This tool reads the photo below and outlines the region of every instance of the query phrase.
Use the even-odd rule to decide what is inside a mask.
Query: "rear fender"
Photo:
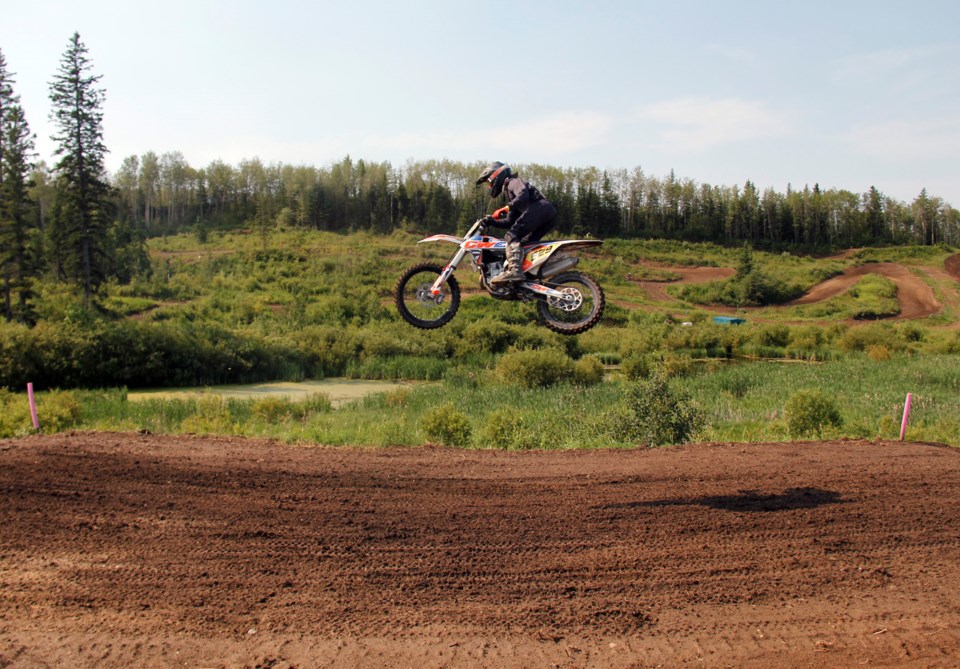
[[[563,254],[584,248],[593,247],[603,244],[603,240],[562,240],[550,242],[541,242],[525,247],[525,255],[522,268],[525,273],[535,269],[559,254]]]

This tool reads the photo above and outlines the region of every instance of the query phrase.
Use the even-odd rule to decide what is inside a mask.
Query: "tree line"
[[[255,158],[233,166],[216,160],[205,168],[190,167],[180,152],[126,157],[113,180],[123,203],[124,215],[147,236],[170,234],[190,229],[292,226],[332,231],[366,231],[386,233],[399,228],[415,231],[457,231],[492,207],[485,190],[472,185],[485,164],[448,161],[410,161],[402,166],[346,158],[324,167],[264,163]],[[771,188],[761,190],[749,180],[741,186],[713,186],[671,174],[663,178],[647,175],[641,168],[602,171],[594,167],[568,168],[533,164],[512,166],[558,206],[557,233],[600,237],[663,238],[736,244],[748,242],[759,248],[818,247],[848,247],[864,245],[960,243],[960,211],[924,190],[910,203],[898,201],[873,187],[861,194],[839,189],[824,190],[817,184],[779,192]]]
[[[409,161],[402,166],[345,158],[322,167],[263,162],[255,158],[232,165],[217,160],[204,167],[191,167],[180,152],[128,156],[112,176],[105,168],[102,108],[105,94],[78,34],[73,34],[50,85],[51,116],[56,125],[54,164],[34,160],[33,137],[14,89],[15,80],[0,50],[0,266],[5,319],[29,321],[34,282],[46,279],[74,283],[89,303],[106,280],[126,281],[150,269],[144,241],[150,237],[194,231],[202,240],[212,229],[249,229],[267,237],[272,229],[292,227],[339,232],[364,231],[387,233],[400,229],[416,232],[455,232],[493,208],[485,190],[472,185],[485,164],[445,160]],[[526,164],[512,167],[558,206],[557,235],[671,239],[752,245],[758,248],[825,248],[893,244],[960,244],[960,212],[924,189],[911,203],[899,201],[872,187],[865,193],[811,186],[779,192],[747,181],[741,186],[715,186],[670,174],[665,177],[649,176],[641,168],[609,170]]]
[[[298,226],[322,230],[387,232],[399,228],[421,231],[458,231],[491,206],[485,192],[472,186],[484,164],[447,161],[411,161],[400,167],[348,158],[324,167],[265,164],[255,158],[232,166],[217,160],[204,168],[192,168],[180,153],[150,154],[128,157],[113,179],[132,223],[146,235],[169,234],[193,227],[245,227]],[[737,244],[748,242],[759,248],[796,247],[846,247],[866,245],[960,243],[960,211],[924,190],[910,203],[899,202],[872,187],[865,193],[806,186],[783,193],[747,182],[742,186],[712,186],[670,174],[665,179],[645,174],[641,168],[600,171],[596,168],[565,168],[533,164],[514,168],[558,206],[557,233],[601,237],[650,237]]]

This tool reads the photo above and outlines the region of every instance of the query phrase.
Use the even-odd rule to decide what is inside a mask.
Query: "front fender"
[[[443,234],[438,234],[419,240],[417,243],[440,241],[450,242],[457,245],[461,245],[465,239],[456,236]]]

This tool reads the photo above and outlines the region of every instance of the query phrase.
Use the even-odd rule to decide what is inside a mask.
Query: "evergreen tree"
[[[104,242],[108,219],[105,207],[109,191],[103,162],[107,150],[103,142],[102,109],[105,91],[97,86],[101,77],[90,73],[91,63],[78,33],[74,33],[61,60],[60,67],[51,84],[50,99],[53,105],[51,117],[59,131],[52,138],[59,145],[54,154],[61,157],[55,166],[59,204],[55,235],[61,242],[63,268],[69,278],[77,282],[82,288],[85,300],[88,304],[104,278],[110,263],[106,257]]]
[[[0,271],[3,283],[3,309],[6,320],[28,320],[29,281],[34,267],[28,244],[32,217],[28,190],[31,167],[29,160],[33,152],[33,140],[18,97],[13,92],[13,77],[7,71],[4,56],[0,51]]]

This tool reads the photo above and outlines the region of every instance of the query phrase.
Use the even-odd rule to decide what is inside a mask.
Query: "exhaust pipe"
[[[542,266],[540,273],[540,278],[544,279],[548,279],[558,274],[569,270],[576,266],[579,262],[579,257],[570,256],[558,258],[549,261]]]

